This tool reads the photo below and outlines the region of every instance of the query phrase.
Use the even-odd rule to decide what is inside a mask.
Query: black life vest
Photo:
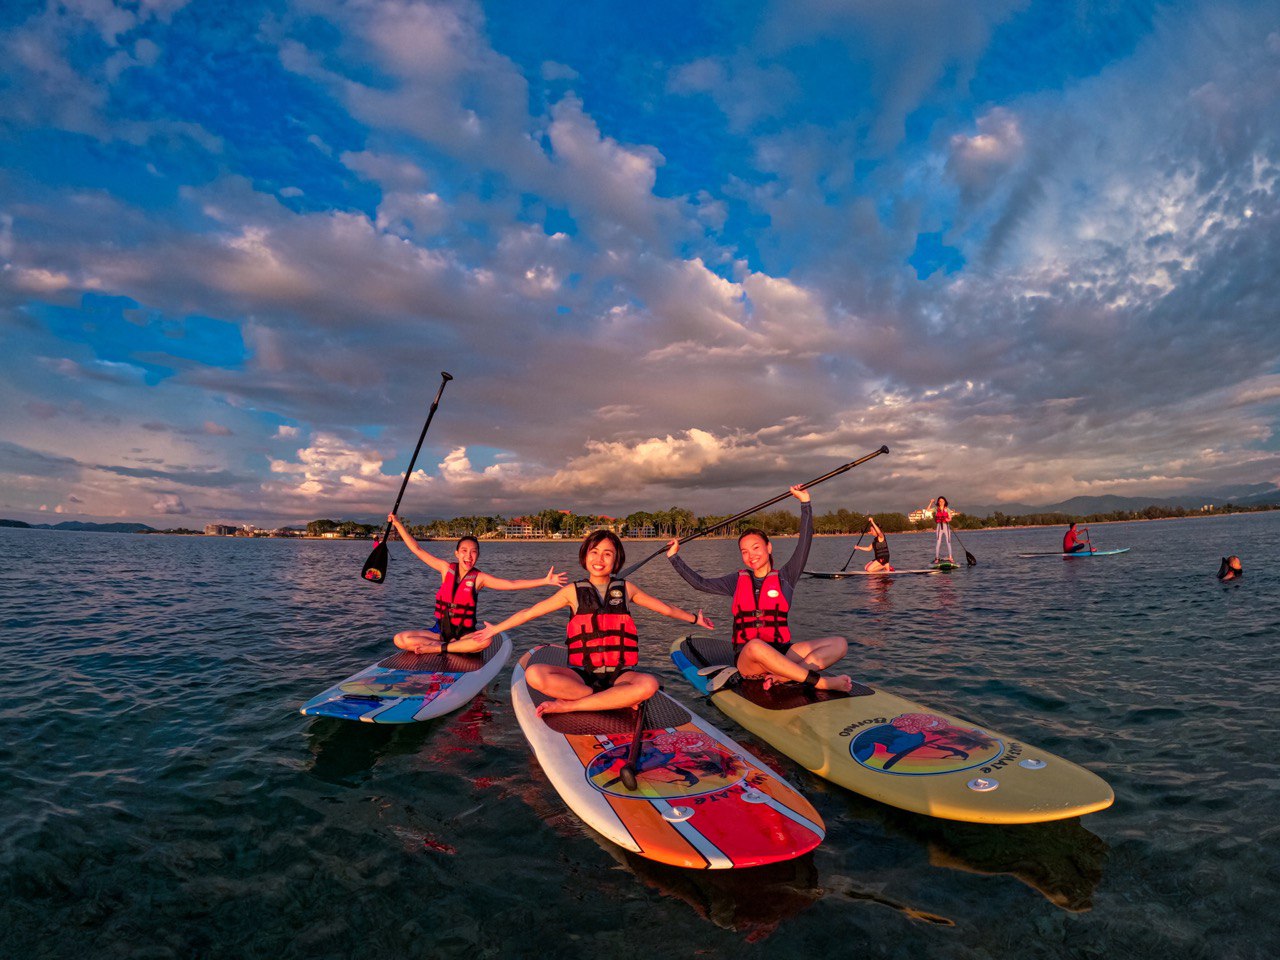
[[[566,632],[569,666],[586,673],[608,676],[616,675],[637,665],[639,654],[636,626],[627,606],[625,580],[611,580],[602,600],[594,585],[588,580],[575,582],[577,609],[567,624]]]
[[[779,650],[785,651],[790,643],[790,632],[787,623],[789,604],[783,592],[781,580],[776,570],[771,570],[762,580],[757,598],[751,572],[745,569],[740,571],[732,603],[732,640],[736,648],[742,646],[752,639],[759,639],[769,643]]]
[[[873,548],[875,560],[883,564],[888,564],[890,561],[890,552],[887,544],[887,540],[879,539],[873,540]]]
[[[435,599],[435,616],[442,640],[449,641],[457,639],[475,629],[477,605],[477,592],[476,581],[480,571],[473,567],[464,577],[458,578],[458,563],[450,563]]]

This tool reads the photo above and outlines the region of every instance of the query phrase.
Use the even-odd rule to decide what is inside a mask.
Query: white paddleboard
[[[461,708],[498,675],[511,653],[511,642],[505,634],[499,634],[485,651],[474,654],[415,654],[403,651],[388,657],[347,678],[308,701],[299,711],[305,715],[325,716],[376,723],[407,723],[424,721]]]

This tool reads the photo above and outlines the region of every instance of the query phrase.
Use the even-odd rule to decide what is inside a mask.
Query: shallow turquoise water
[[[508,703],[508,672],[466,710],[430,723],[391,729],[297,715],[306,698],[387,652],[393,631],[425,620],[435,576],[400,547],[381,588],[358,579],[369,543],[258,541],[1,530],[0,647],[5,665],[0,780],[3,955],[18,957],[599,957],[1000,957],[1269,958],[1280,954],[1270,906],[1280,888],[1280,762],[1275,754],[1280,581],[1273,573],[1280,514],[1094,526],[1097,544],[1134,548],[1122,556],[1068,561],[1015,555],[1057,546],[1055,530],[961,533],[980,565],[938,576],[803,582],[792,621],[801,636],[841,632],[853,641],[848,663],[856,677],[1022,738],[1091,768],[1114,786],[1116,805],[1082,820],[1020,828],[957,825],[893,810],[836,788],[775,757],[827,821],[828,839],[815,853],[784,867],[727,874],[694,873],[647,864],[595,838],[564,808],[529,754]],[[768,758],[772,751],[688,694],[665,654],[678,624],[641,613],[642,649],[670,692]],[[506,577],[540,576],[550,563],[576,570],[576,544],[485,544],[480,565]],[[659,558],[634,578],[649,592],[726,620],[723,600],[693,594]],[[732,542],[689,543],[684,556],[710,574],[736,566]],[[920,566],[932,556],[932,536],[890,537],[898,565]],[[563,638],[563,616],[553,615],[515,633],[517,649]],[[481,612],[493,621],[545,593],[485,593]],[[838,569],[852,544],[847,538],[817,540],[809,567]],[[1222,553],[1242,555],[1248,577],[1227,587],[1213,579]],[[631,543],[634,560],[657,546]]]

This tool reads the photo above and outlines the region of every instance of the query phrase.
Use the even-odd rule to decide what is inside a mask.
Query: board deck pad
[[[460,708],[478,693],[500,672],[511,652],[510,639],[501,634],[483,651],[473,654],[417,654],[400,650],[329,688],[303,705],[299,712],[311,716],[323,716],[377,723],[404,723],[424,721]]]
[[[869,695],[873,693],[871,689],[855,682],[850,692],[814,689],[801,683],[773,683],[766,689],[763,679],[741,678],[732,683],[733,690],[763,709],[774,710],[794,709],[809,704]],[[685,650],[699,668],[715,665],[726,665],[734,662],[735,655],[731,641],[715,638],[691,638]]]
[[[935,817],[977,823],[1036,823],[1078,816],[1110,807],[1115,795],[1100,777],[1070,762],[1024,742],[867,685],[858,685],[866,694],[819,700],[803,688],[792,707],[761,706],[732,684],[708,695],[709,676],[698,674],[706,659],[730,659],[728,642],[686,637],[674,641],[670,655],[684,677],[729,717],[817,775],[885,804]]]
[[[637,718],[632,709],[536,715],[536,705],[546,699],[525,682],[525,668],[536,663],[567,666],[567,651],[560,645],[547,645],[525,654],[513,672],[512,699],[517,719],[541,767],[565,803],[593,830],[625,849],[660,862],[700,869],[724,869],[780,862],[802,855],[820,843],[826,831],[819,815],[797,791],[724,734],[660,691],[647,703],[636,769],[637,790],[628,792],[621,780],[621,769],[629,757]]]

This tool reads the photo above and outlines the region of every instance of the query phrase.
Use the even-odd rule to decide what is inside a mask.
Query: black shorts
[[[603,672],[598,672],[583,668],[570,667],[591,689],[594,694],[612,687],[618,678],[632,671],[628,668],[615,672],[611,671]]]

